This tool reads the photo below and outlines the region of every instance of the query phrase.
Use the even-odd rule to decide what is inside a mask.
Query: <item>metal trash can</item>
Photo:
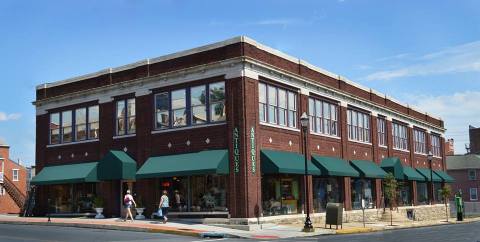
[[[338,225],[340,225],[342,229],[343,228],[342,224],[343,220],[343,204],[341,203],[327,203],[326,210],[326,216],[325,229],[327,226],[327,224],[330,225],[330,230],[332,225],[336,225],[336,229],[338,229]]]

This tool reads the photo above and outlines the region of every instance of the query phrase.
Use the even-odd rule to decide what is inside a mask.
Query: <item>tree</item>
[[[394,206],[396,203],[397,184],[397,180],[395,178],[392,173],[388,173],[385,179],[384,180],[384,193],[389,205],[390,211],[390,216],[391,226],[393,226],[393,219],[392,215]]]
[[[448,206],[449,198],[451,197],[452,193],[451,187],[449,185],[445,184],[442,188],[441,190],[440,188],[440,193],[444,201],[445,207],[446,216],[446,220],[448,223],[449,215],[448,210]]]

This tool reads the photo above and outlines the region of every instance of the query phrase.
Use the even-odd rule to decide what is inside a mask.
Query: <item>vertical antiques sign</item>
[[[255,174],[256,172],[256,157],[255,134],[255,130],[253,126],[252,125],[250,132],[250,151],[251,167],[252,173]]]
[[[234,168],[234,172],[237,173],[239,172],[240,154],[240,136],[238,127],[235,127],[233,130],[233,156]]]

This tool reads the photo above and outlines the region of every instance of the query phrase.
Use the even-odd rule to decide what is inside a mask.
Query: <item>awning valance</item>
[[[322,175],[329,176],[333,176],[354,177],[359,177],[360,173],[351,166],[346,161],[336,157],[331,157],[315,155],[312,155],[312,160],[316,166],[320,169]]]
[[[32,178],[31,183],[33,185],[45,185],[62,184],[77,183],[94,182],[98,182],[97,175],[97,166],[98,162],[88,162],[90,163],[71,164],[67,165],[51,166],[44,167],[37,175]]]
[[[420,182],[426,181],[425,177],[423,176],[413,168],[406,166],[405,167],[404,165],[403,170],[406,180],[417,181],[422,181]]]
[[[98,180],[134,180],[136,175],[137,167],[136,161],[131,158],[128,154],[122,151],[110,150],[98,164]]]
[[[224,175],[229,173],[229,165],[228,150],[223,149],[221,150],[210,150],[192,153],[162,156],[150,157],[138,171],[136,172],[136,179],[162,177],[185,176],[199,175],[216,174]]]
[[[435,173],[442,178],[443,181],[447,183],[451,183],[455,182],[455,179],[449,175],[445,172],[440,170],[434,170],[434,174]]]
[[[385,178],[387,174],[384,170],[379,167],[378,165],[371,161],[361,160],[351,160],[351,165],[359,172],[361,177],[372,178]]]
[[[261,149],[261,168],[262,173],[267,174],[305,174],[305,157],[299,153]],[[307,162],[307,167],[309,175],[321,175],[320,171],[309,159]]]
[[[402,180],[421,181],[425,181],[425,177],[424,177],[414,169],[408,166],[403,166],[402,163],[398,157],[390,157],[382,160],[380,167],[388,173],[392,173],[397,180]]]
[[[416,168],[416,169],[427,181],[431,181],[433,179],[433,182],[442,182],[442,178],[439,176],[434,172],[429,169],[425,168]],[[430,175],[432,175],[432,179],[431,179]]]

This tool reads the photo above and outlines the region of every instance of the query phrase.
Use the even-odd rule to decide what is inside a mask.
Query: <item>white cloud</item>
[[[465,153],[465,144],[469,142],[468,129],[469,125],[480,126],[480,121],[478,117],[480,117],[480,91],[467,91],[463,92],[457,92],[450,95],[433,96],[429,95],[414,95],[410,94],[405,96],[406,101],[407,101],[420,110],[422,110],[440,117],[444,120],[446,130],[446,138],[453,138],[455,141],[455,152],[461,154]]]
[[[422,55],[402,54],[379,59],[379,61],[393,60],[397,59],[402,61],[406,57],[410,57],[402,65],[402,67],[374,72],[361,79],[369,81],[380,80],[388,80],[405,77],[420,76],[466,72],[480,72],[480,41],[476,41],[460,45],[449,47],[437,52],[430,53]]]
[[[3,121],[16,120],[20,118],[21,116],[21,114],[17,113],[12,113],[8,114],[4,112],[0,112],[0,122]]]

